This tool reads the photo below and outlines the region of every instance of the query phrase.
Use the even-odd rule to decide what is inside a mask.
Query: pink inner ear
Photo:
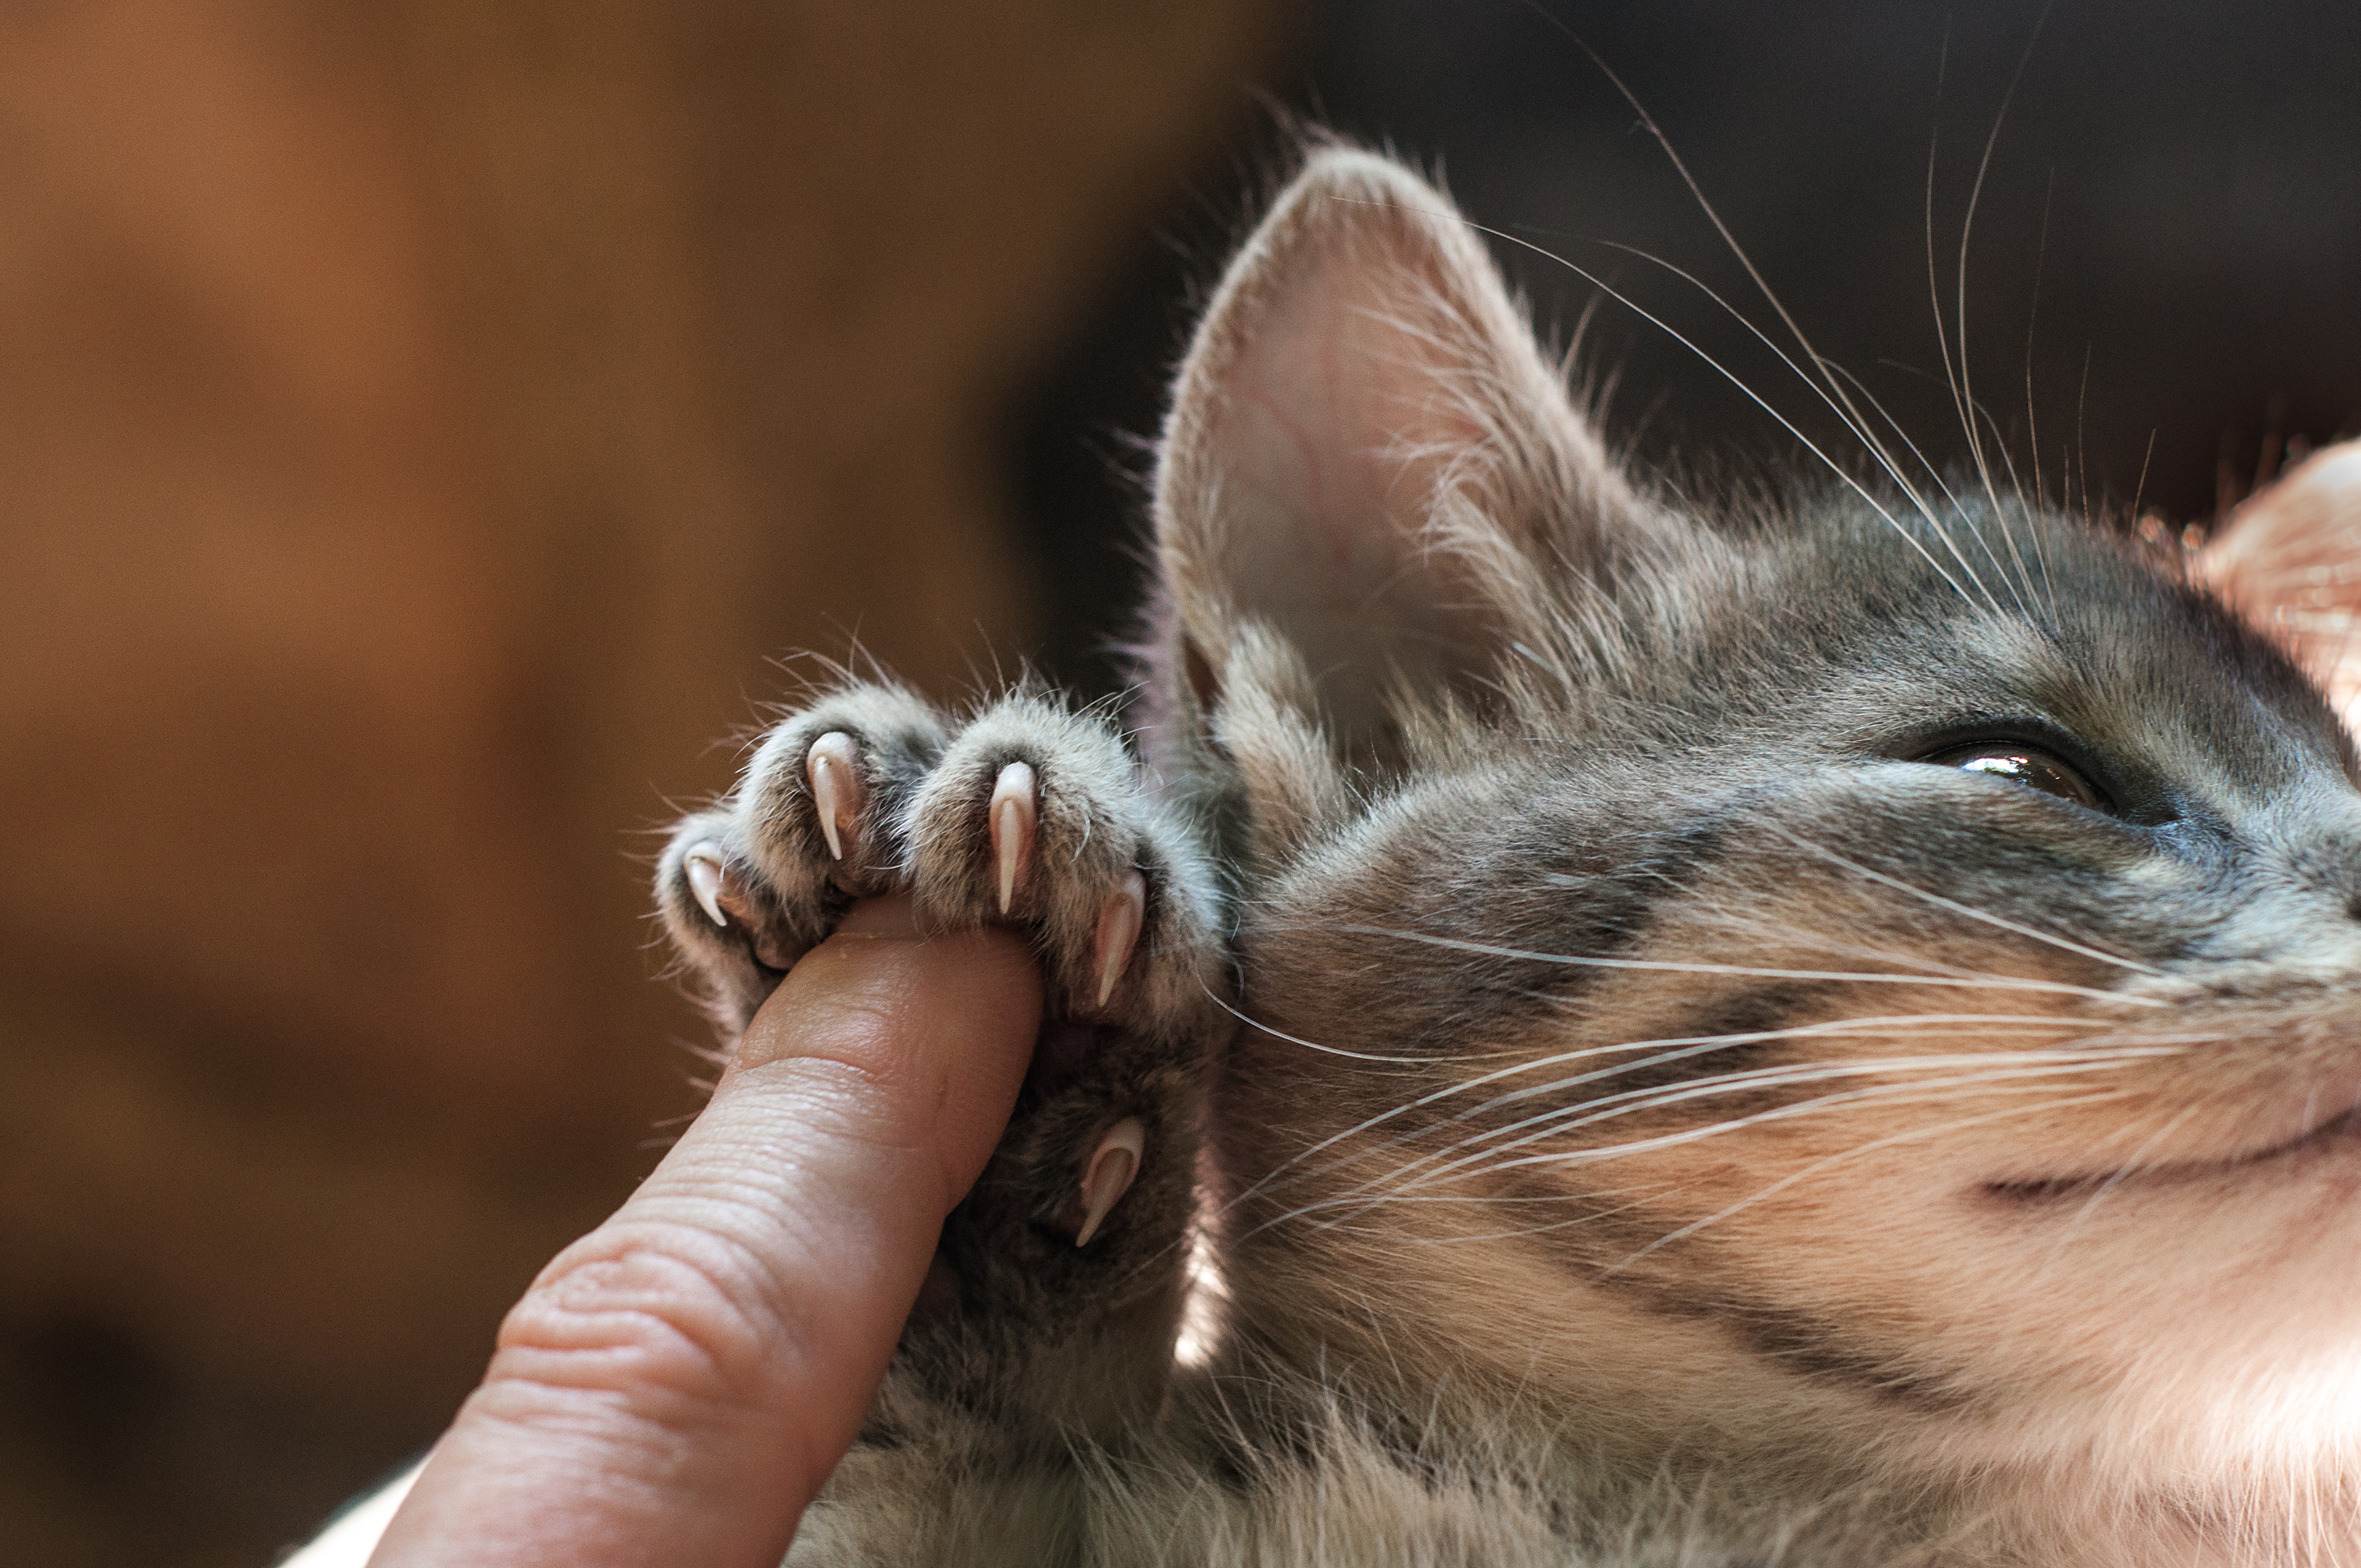
[[[2322,686],[2351,734],[2361,735],[2361,442],[2348,442],[2323,450],[2240,508],[2222,535],[2198,554],[2197,574],[2256,626],[2280,641]]]
[[[1436,347],[1444,331],[1465,326],[1447,318],[1448,299],[1432,280],[1417,278],[1396,257],[1355,255],[1340,246],[1275,305],[1236,367],[1232,415],[1224,422],[1232,481],[1266,521],[1239,538],[1243,575],[1264,597],[1290,599],[1318,616],[1348,620],[1374,613],[1389,598],[1394,614],[1417,614],[1427,607],[1404,600],[1404,576],[1443,455],[1480,440],[1480,431],[1448,404],[1455,366]]]
[[[1180,663],[1201,701],[1224,679],[1224,651],[1248,624],[1278,635],[1316,685],[1323,722],[1343,748],[1385,747],[1398,693],[1480,698],[1489,672],[1565,560],[1600,558],[1599,541],[1648,524],[1627,483],[1576,411],[1483,246],[1437,191],[1388,159],[1346,148],[1318,148],[1231,265],[1182,367],[1158,473],[1158,543],[1185,650]]]
[[[1480,407],[1549,436],[1574,422],[1565,398],[1484,253],[1441,195],[1400,168],[1367,154],[1333,150],[1317,154],[1233,268],[1184,372],[1165,477],[1183,477],[1165,496],[1169,535],[1218,589],[1226,612],[1277,628],[1301,654],[1339,735],[1366,736],[1381,724],[1384,691],[1391,681],[1435,691],[1491,653],[1492,617],[1426,530],[1444,477],[1491,472],[1504,456]]]

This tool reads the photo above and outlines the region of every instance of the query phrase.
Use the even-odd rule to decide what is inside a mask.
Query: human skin
[[[922,936],[906,899],[858,905],[840,930],[797,963],[754,1017],[706,1109],[653,1174],[609,1221],[557,1255],[504,1320],[486,1376],[434,1451],[369,1560],[372,1568],[604,1568],[693,1563],[703,1568],[775,1568],[806,1507],[852,1441],[929,1265],[943,1218],[978,1178],[1010,1114],[1039,1023],[1041,983],[1024,938],[1006,928]]]

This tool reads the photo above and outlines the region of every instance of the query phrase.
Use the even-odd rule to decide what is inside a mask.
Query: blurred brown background
[[[688,1111],[694,1018],[650,973],[639,831],[729,776],[727,736],[783,684],[765,654],[862,642],[921,683],[953,692],[975,659],[1027,648],[1040,617],[989,445],[993,413],[1037,372],[1104,270],[1251,102],[1241,90],[1279,40],[1273,7],[1257,0],[981,5],[422,0],[98,0],[8,7],[0,17],[0,1557],[33,1565],[258,1563],[352,1487],[432,1437],[480,1366],[498,1312],[545,1255],[629,1190],[665,1118]]]
[[[1731,267],[1630,112],[1536,8],[1512,0],[1207,0],[549,5],[539,0],[21,0],[0,10],[0,1563],[258,1565],[343,1496],[430,1440],[479,1368],[498,1313],[545,1255],[617,1202],[685,1113],[699,1025],[653,973],[639,857],[672,806],[727,784],[730,735],[786,683],[769,656],[861,644],[938,694],[1026,657],[1101,692],[1134,590],[1140,451],[1181,325],[1273,145],[1272,100],[1443,160],[1474,215],[1650,294],[1719,355],[1745,342],[1620,241],[1732,284]],[[2361,414],[2361,103],[2346,87],[2361,22],[2329,4],[2138,8],[2094,0],[2052,16],[2009,112],[1971,258],[1979,368],[2011,433],[2031,375],[2052,487],[2070,456],[2096,493],[2202,518],[2293,438],[2328,440]],[[1568,2],[1553,5],[1633,82],[1804,321],[1949,458],[1925,290],[1928,137],[1947,273],[1976,157],[2039,7]],[[1649,457],[1786,461],[1794,444],[1660,335],[1609,308],[1592,325],[1592,362],[1622,371],[1612,422]],[[1574,321],[1587,288],[1528,251],[1512,260],[1552,321]]]

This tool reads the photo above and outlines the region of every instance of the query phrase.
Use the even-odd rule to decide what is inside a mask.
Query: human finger
[[[942,1219],[979,1175],[1008,1117],[1039,1021],[1039,977],[1021,938],[994,929],[926,938],[914,930],[906,901],[878,900],[800,961],[759,1012],[706,1110],[643,1186],[607,1223],[558,1255],[506,1318],[488,1375],[431,1457],[370,1560],[378,1568],[479,1563],[512,1568],[697,1563],[708,1568],[775,1568],[801,1512],[853,1438],[930,1262]]]

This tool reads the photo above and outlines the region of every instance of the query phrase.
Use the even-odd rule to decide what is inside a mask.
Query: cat
[[[1438,188],[1381,154],[1316,141],[1227,269],[1179,372],[1154,480],[1158,597],[1133,755],[1112,717],[1029,684],[953,716],[883,680],[823,688],[768,733],[730,796],[679,825],[656,877],[662,916],[727,1039],[856,895],[906,888],[934,922],[1013,921],[1033,933],[1055,1004],[1006,1140],[957,1212],[865,1432],[805,1522],[789,1563],[1741,1564],[2361,1564],[2361,799],[2353,740],[2361,455],[2332,448],[2202,549],[2122,535],[1983,486],[1893,467],[1703,507],[1611,455],[1477,238]]]

